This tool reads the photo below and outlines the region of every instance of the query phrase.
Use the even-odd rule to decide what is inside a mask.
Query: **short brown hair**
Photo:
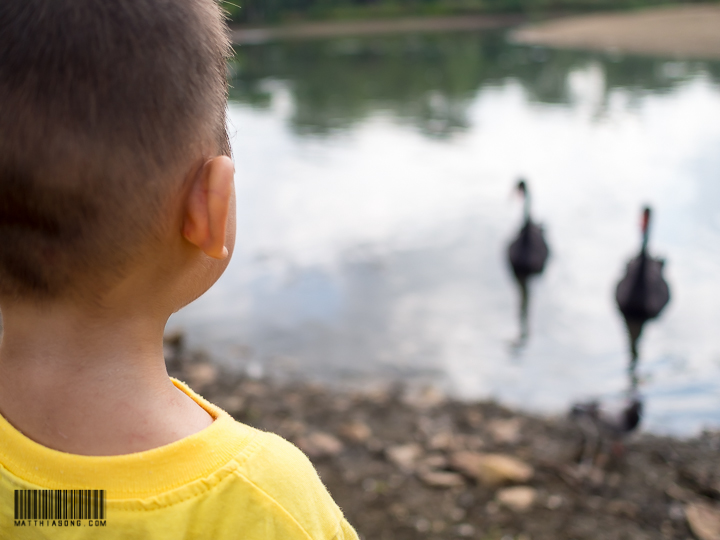
[[[132,255],[131,245],[152,237],[161,225],[157,223],[169,190],[180,188],[182,169],[207,151],[229,155],[226,127],[226,60],[229,49],[223,15],[215,0],[1,0],[0,5],[0,297],[46,299],[76,290],[89,276],[120,272]]]

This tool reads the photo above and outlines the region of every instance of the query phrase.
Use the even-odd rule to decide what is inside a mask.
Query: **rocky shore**
[[[282,383],[223,372],[204,354],[185,350],[181,335],[166,339],[166,356],[169,372],[246,424],[280,434],[300,447],[315,464],[325,484],[363,539],[383,540],[472,538],[485,540],[642,539],[720,539],[720,433],[708,433],[689,441],[640,434],[623,442],[624,449],[602,445],[590,454],[581,430],[569,418],[542,418],[516,413],[491,402],[469,403],[450,400],[430,389],[411,389],[396,385],[369,392],[342,392],[309,383]]]

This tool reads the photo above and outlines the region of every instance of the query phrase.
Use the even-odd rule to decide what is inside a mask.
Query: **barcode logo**
[[[54,519],[73,520],[105,519],[106,513],[106,490],[15,490],[15,502],[14,511],[16,520],[50,520]]]

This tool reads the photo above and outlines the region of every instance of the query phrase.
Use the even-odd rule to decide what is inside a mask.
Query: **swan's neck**
[[[531,203],[530,198],[530,194],[526,191],[525,190],[524,197],[524,223],[525,225],[529,224],[531,220],[530,215],[530,205]]]
[[[641,248],[641,255],[642,255],[644,259],[647,255],[647,250],[649,235],[649,228],[650,227],[646,226],[643,232],[643,236]]]

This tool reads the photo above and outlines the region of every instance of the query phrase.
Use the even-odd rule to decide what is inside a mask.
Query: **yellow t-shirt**
[[[79,456],[50,449],[28,439],[0,416],[0,539],[103,540],[153,539],[264,540],[357,540],[357,535],[332,499],[306,456],[284,439],[237,422],[225,412],[198,396],[181,383],[173,381],[177,387],[189,395],[215,419],[209,427],[177,442],[144,452],[117,456]]]

